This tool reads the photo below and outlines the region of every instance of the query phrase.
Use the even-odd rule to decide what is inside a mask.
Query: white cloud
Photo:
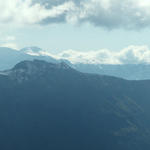
[[[82,51],[69,50],[63,51],[57,54],[53,54],[42,50],[36,53],[31,51],[27,54],[34,55],[32,54],[39,56],[48,56],[52,57],[56,59],[65,59],[75,64],[75,63],[94,64],[137,64],[146,63],[150,64],[150,49],[146,46],[130,46],[128,47],[123,49],[119,51],[113,51],[105,49],[95,51],[81,52]]]
[[[146,46],[129,46],[129,47],[124,49],[120,52],[118,53],[118,57],[120,61],[120,62],[124,64],[125,63],[133,64],[136,63],[134,64],[143,63],[150,63],[150,49]]]
[[[86,22],[91,23],[97,26],[105,27],[110,29],[117,28],[135,29],[140,28],[149,27],[150,23],[150,0],[122,0],[124,1],[118,0],[54,0],[56,1],[48,0],[4,0],[6,1],[0,0],[0,22],[4,24],[8,23],[23,24],[46,24],[63,22],[74,23],[81,23]]]
[[[55,18],[61,15],[67,11],[68,11],[73,7],[74,3],[70,1],[68,2],[66,2],[61,5],[52,7],[51,9],[46,9],[46,6],[38,3],[32,4],[32,0],[6,0],[4,1],[0,0],[0,12],[1,10],[0,17],[0,22],[5,24],[8,23],[25,24],[36,24],[47,18]]]
[[[6,1],[0,0],[0,22],[4,24],[8,23],[23,24],[46,24],[63,22],[74,23],[82,23],[87,22],[92,24],[110,29],[117,28],[133,29],[149,27],[150,23],[150,0],[122,0],[124,1],[118,0],[53,0],[55,1],[49,0],[4,0]]]
[[[85,52],[81,52],[73,50],[70,50],[64,51],[60,53],[59,53],[57,57],[61,58],[62,59],[66,59],[72,62],[73,63],[83,63],[94,64],[105,63],[109,63],[113,64],[115,63],[119,63],[119,62],[112,54],[109,50],[108,50],[102,49],[104,50],[93,51]]]

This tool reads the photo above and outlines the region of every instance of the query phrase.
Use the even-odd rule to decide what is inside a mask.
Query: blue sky
[[[112,51],[118,51],[131,45],[146,45],[150,48],[150,41],[149,37],[150,33],[150,0],[126,0],[122,1],[118,0],[61,0],[21,0],[19,3],[18,0],[8,0],[4,1],[0,0],[0,7],[2,12],[0,16],[0,25],[1,29],[0,34],[0,45],[2,46],[15,47],[19,49],[28,46],[37,46],[54,53],[58,53],[64,50],[72,49],[78,51],[95,51],[103,48],[108,49]]]
[[[48,25],[40,27],[19,27],[17,28],[13,27],[5,28],[4,32],[1,33],[1,38],[4,37],[14,37],[14,40],[7,41],[10,42],[15,43],[18,48],[20,48],[28,46],[37,46],[42,48],[56,53],[62,51],[62,50],[71,49],[82,51],[97,50],[104,48],[111,49],[109,50],[117,51],[122,49],[130,45],[148,45],[150,48],[150,39],[149,37],[150,33],[150,29],[144,29],[139,31],[129,30],[118,29],[112,30],[105,29],[101,27],[96,27],[89,24],[85,24],[78,26],[64,23],[62,24],[58,24]],[[8,42],[4,40],[2,40],[1,44],[6,43]]]

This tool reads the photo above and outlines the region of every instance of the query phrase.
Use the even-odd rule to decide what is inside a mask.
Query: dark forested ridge
[[[54,64],[43,61],[36,60],[34,61],[24,61],[18,64],[11,70],[0,73],[0,149],[4,150],[81,150],[150,150],[150,93],[150,81],[129,81],[118,78],[81,73],[71,68],[64,63]]]

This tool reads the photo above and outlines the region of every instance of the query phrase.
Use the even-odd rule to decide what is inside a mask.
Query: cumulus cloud
[[[74,4],[74,3],[70,1],[64,3],[57,6],[53,6],[52,8],[48,9],[46,9],[46,4],[34,3],[34,5],[32,0],[11,0],[6,0],[4,1],[0,0],[0,12],[1,10],[0,17],[0,22],[3,23],[9,23],[26,24],[36,24],[41,22],[46,19],[50,18],[55,19],[59,16],[62,16],[65,12],[71,10]]]
[[[69,61],[74,64],[78,63],[91,64],[142,64],[140,63],[150,64],[150,49],[146,46],[130,46],[128,47],[123,49],[119,51],[113,51],[106,49],[99,50],[95,51],[81,52],[82,51],[69,50],[63,51],[57,54],[53,54],[42,50],[37,52],[32,52],[32,50],[31,49],[29,54],[39,56],[48,56],[52,57],[56,59],[64,59]]]
[[[122,0],[124,1],[118,0],[4,0],[6,1],[0,0],[0,23],[6,23],[29,24],[47,24],[64,22],[71,23],[90,23],[96,26],[104,27],[110,29],[118,28],[133,29],[149,27],[150,23],[150,0]]]
[[[150,51],[148,47],[146,46],[130,46],[120,51],[116,52],[109,50],[105,49],[101,50],[86,52],[81,52],[70,50],[59,53],[58,56],[61,58],[66,59],[72,62],[73,63],[85,63],[92,64],[133,64],[146,63],[150,63]]]
[[[73,50],[66,50],[68,51],[64,51],[58,54],[57,57],[58,57],[62,59],[66,59],[73,63],[77,63],[92,64],[98,64],[111,63],[109,64],[119,63],[117,59],[115,59],[115,58],[109,50],[100,50],[96,51],[82,52],[77,51]]]
[[[144,0],[122,0],[124,1],[116,0],[89,0],[83,3],[82,2],[82,7],[83,7],[81,11],[80,16],[78,20],[82,22],[89,22],[97,26],[102,26],[109,29],[118,28],[132,29],[143,28],[149,26],[150,22],[150,18],[149,20],[150,14],[150,1]]]

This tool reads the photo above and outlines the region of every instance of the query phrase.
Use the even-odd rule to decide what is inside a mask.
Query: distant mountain
[[[118,65],[112,64],[114,65],[106,64],[74,64],[71,66],[79,71],[86,73],[93,73],[102,75],[106,75],[118,77],[130,80],[143,80],[150,79],[150,64],[128,64]]]
[[[36,47],[27,47],[22,49],[18,51],[13,49],[8,48],[0,47],[0,70],[6,70],[11,68],[15,65],[21,61],[28,60],[32,60],[36,59],[43,60],[45,61],[54,63],[65,62],[71,66],[73,68],[79,71],[86,73],[92,73],[96,74],[113,76],[122,78],[130,80],[141,80],[150,79],[150,64],[124,64],[120,65],[114,64],[113,65],[107,64],[89,64],[79,63],[73,64],[67,60],[61,59],[55,59],[55,57],[49,53],[44,51],[40,48]]]
[[[57,62],[57,60],[49,56],[42,56],[32,55],[28,54],[29,50],[29,48],[25,48],[19,51],[9,48],[4,47],[0,47],[0,70],[6,70],[11,68],[15,65],[21,61],[28,60],[40,59],[43,60],[55,63]],[[36,50],[36,52],[40,50],[40,48],[32,47],[30,47],[30,51],[34,50],[32,51],[35,52]]]
[[[78,72],[70,67],[65,63],[59,63],[55,64],[37,60],[32,61],[24,61],[18,64],[12,69],[6,71],[0,72],[0,143],[0,149],[5,150],[42,150],[61,150],[114,150],[150,150],[150,104],[149,99],[150,95],[149,91],[150,87],[150,81],[129,81],[118,78]]]

